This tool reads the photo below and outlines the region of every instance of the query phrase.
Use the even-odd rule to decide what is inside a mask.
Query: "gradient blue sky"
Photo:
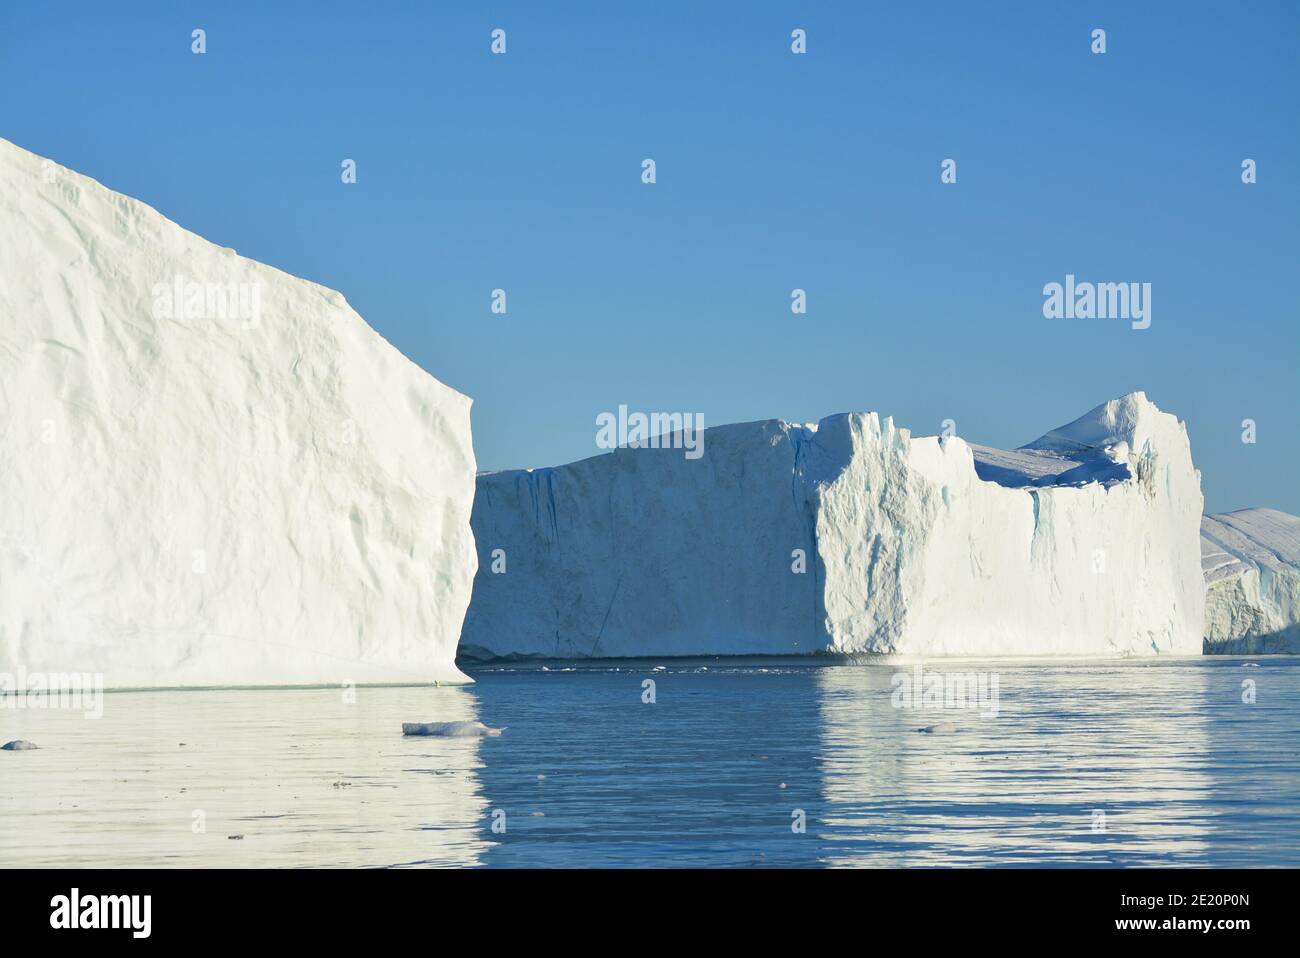
[[[214,242],[339,290],[376,329],[434,376],[472,396],[479,468],[550,465],[595,454],[596,414],[618,407],[703,413],[707,425],[780,416],[800,422],[847,410],[877,410],[926,435],[950,417],[970,440],[1014,447],[1110,398],[1138,388],[1187,421],[1210,512],[1265,505],[1300,514],[1300,186],[1300,3],[1267,3],[492,3],[6,2],[0,9],[0,135],[140,199]],[[1122,322],[1044,320],[1042,286],[1070,272],[1085,280],[1153,283],[1153,326],[1141,332]],[[489,54],[491,28],[508,30],[508,54]],[[791,288],[808,290],[808,315],[790,313]],[[507,289],[508,315],[489,313],[492,288]],[[940,161],[958,160],[957,185],[940,185]],[[788,50],[793,27],[809,31],[806,56]],[[1259,184],[1241,185],[1240,161],[1258,161]],[[658,184],[640,183],[642,158],[657,160]],[[340,183],[342,159],[358,161],[358,184]],[[1089,32],[1107,30],[1108,53],[1091,54]],[[208,53],[189,52],[194,27],[207,29]],[[1241,443],[1241,420],[1258,421],[1258,444]]]

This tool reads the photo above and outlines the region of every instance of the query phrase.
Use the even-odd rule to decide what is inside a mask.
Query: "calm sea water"
[[[997,717],[969,710],[908,710],[891,705],[892,675],[911,666],[711,660],[479,668],[472,688],[361,688],[351,704],[337,688],[109,693],[98,721],[70,711],[0,709],[0,739],[29,738],[40,750],[0,753],[0,866],[901,866],[954,865],[1221,866],[1300,865],[1300,659],[1292,657],[1062,663],[926,663],[927,670],[997,673]],[[509,728],[499,737],[476,739],[404,738],[401,722],[466,719]],[[645,679],[655,681],[655,704],[642,703]],[[1256,702],[1243,703],[1243,681],[1253,679]],[[946,734],[917,732],[942,721],[955,727]]]

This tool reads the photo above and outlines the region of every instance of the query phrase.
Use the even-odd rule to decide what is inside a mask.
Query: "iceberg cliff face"
[[[1230,654],[1300,652],[1300,518],[1273,509],[1250,509],[1202,518],[1202,561],[1206,582],[1205,652]]]
[[[373,331],[338,293],[239,256],[180,228],[147,206],[0,140],[0,667],[0,671],[101,672],[109,687],[466,680],[453,661],[476,566],[469,517],[475,487],[468,398],[429,377]]]
[[[698,654],[715,651],[778,653],[815,650],[816,597],[812,562],[815,546],[800,486],[792,472],[802,430],[777,421],[715,427],[704,432],[704,456],[687,461],[681,450],[625,448],[558,468],[480,475],[473,518],[481,566],[461,643],[461,654],[482,657],[515,654],[570,658]],[[792,549],[805,549],[809,574],[790,574]]]
[[[595,657],[690,654],[891,653],[910,655],[1021,655],[1200,654],[1204,594],[1197,543],[1202,494],[1183,425],[1137,392],[1103,405],[1018,451],[973,447],[960,438],[918,438],[873,413],[830,416],[813,427],[770,421],[707,429],[701,459],[687,460],[679,449],[625,448],[566,466],[480,475],[473,517],[480,567],[460,649],[465,656]]]

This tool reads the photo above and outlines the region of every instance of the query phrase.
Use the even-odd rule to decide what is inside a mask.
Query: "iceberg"
[[[1137,391],[1112,401],[1014,451],[974,445],[957,436],[918,437],[875,413],[836,414],[811,425],[772,420],[707,428],[701,457],[688,460],[679,448],[628,447],[559,467],[480,474],[472,519],[480,562],[459,651],[465,659],[829,653],[927,656],[1200,654],[1205,595],[1198,554],[1202,496],[1184,425]]]
[[[1206,581],[1205,652],[1231,654],[1300,653],[1300,518],[1276,510],[1256,508],[1202,518],[1202,563]]]
[[[453,661],[476,564],[470,518],[475,472],[467,397],[432,378],[383,339],[334,291],[245,258],[185,230],[146,205],[0,139],[0,671],[103,673],[107,687],[469,681]]]

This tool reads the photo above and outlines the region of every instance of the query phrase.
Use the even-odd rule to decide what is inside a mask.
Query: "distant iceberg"
[[[1273,509],[1248,509],[1231,513],[1204,517],[1202,524],[1202,561],[1206,580],[1205,651],[1223,653],[1300,653],[1300,518]]]
[[[459,651],[467,658],[832,653],[891,653],[916,656],[1200,654],[1205,594],[1198,548],[1202,496],[1184,425],[1138,392],[1108,402],[1016,451],[974,446],[958,437],[918,437],[873,413],[836,414],[810,426],[772,420],[706,429],[703,457],[691,461],[675,449],[627,448],[560,467],[480,474],[472,520],[480,565]]]

